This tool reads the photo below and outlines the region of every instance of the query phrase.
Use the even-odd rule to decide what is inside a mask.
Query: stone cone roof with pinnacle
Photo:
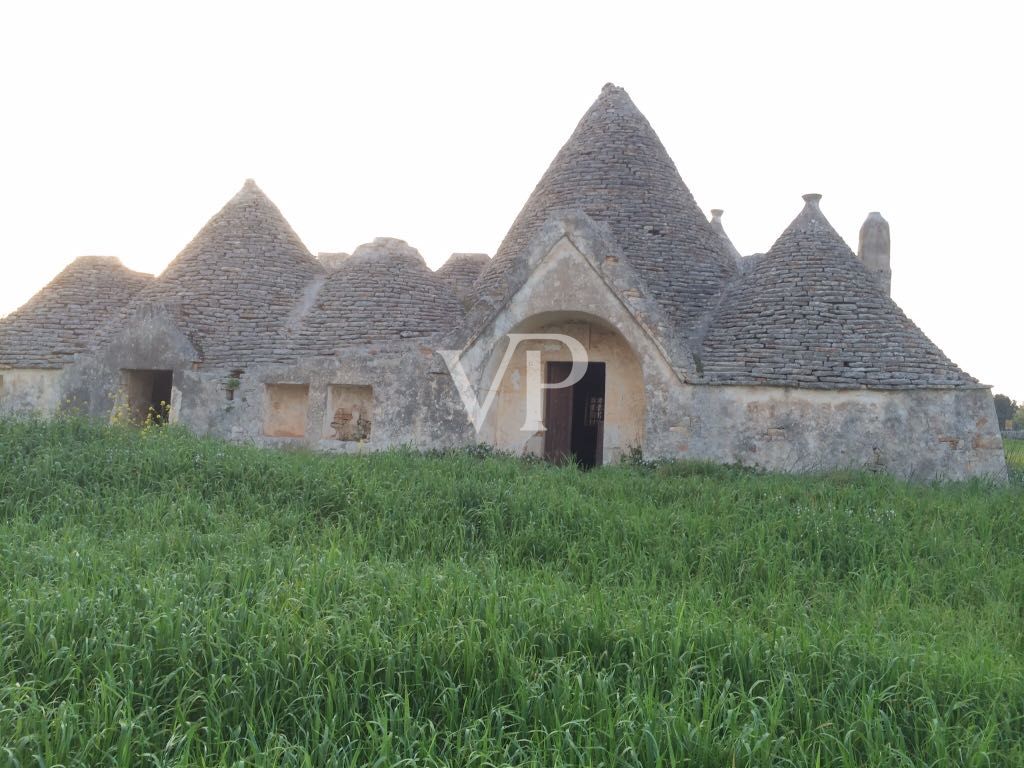
[[[819,195],[807,195],[805,207],[765,255],[728,289],[711,321],[699,354],[706,384],[758,384],[820,388],[933,388],[977,386],[977,382],[952,363],[900,309],[880,287],[825,218],[818,205]]]
[[[534,190],[477,285],[483,299],[498,307],[516,287],[507,285],[516,260],[524,258],[531,239],[548,220],[570,210],[581,210],[594,220],[607,225],[620,248],[644,281],[647,289],[682,333],[689,333],[736,270],[734,260],[724,254],[719,237],[711,229],[655,132],[624,90],[609,83],[585,115]]]
[[[327,356],[344,347],[392,343],[429,337],[444,331],[461,319],[462,311],[451,287],[427,266],[419,252],[401,240],[379,237],[373,243],[362,245],[325,279],[317,294],[298,322],[294,334],[297,356]]]
[[[105,325],[145,287],[153,282],[153,276],[128,270],[115,257],[83,256],[72,262],[21,308],[0,319],[0,368],[61,368],[70,362],[75,354],[91,350],[96,346],[98,329]]]
[[[280,212],[252,180],[247,180],[241,190],[211,219],[150,287],[141,293],[136,301],[165,305],[202,352],[204,365],[239,365],[276,361],[291,355],[284,327],[289,314],[302,298],[308,285],[326,271],[312,256]]]

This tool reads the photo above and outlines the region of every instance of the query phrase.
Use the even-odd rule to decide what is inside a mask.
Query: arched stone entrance
[[[526,428],[527,406],[528,352],[539,352],[541,380],[551,383],[565,381],[571,367],[572,353],[566,345],[555,340],[527,339],[518,344],[499,382],[496,378],[507,348],[507,340],[494,351],[484,373],[484,380],[498,383],[496,396],[487,420],[492,444],[498,449],[519,454],[545,456],[556,461],[566,460],[572,454],[584,466],[614,463],[632,449],[642,447],[645,417],[645,395],[643,373],[637,356],[624,337],[612,325],[595,316],[570,312],[547,312],[529,317],[511,330],[518,334],[562,334],[576,339],[587,352],[589,363],[584,378],[570,388],[543,391],[543,429]]]

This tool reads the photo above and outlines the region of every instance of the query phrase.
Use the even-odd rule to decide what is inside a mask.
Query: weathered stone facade
[[[991,392],[950,362],[889,298],[889,227],[878,213],[868,217],[856,256],[825,219],[815,194],[767,253],[742,257],[726,235],[718,208],[706,220],[653,130],[622,89],[608,85],[535,188],[492,260],[481,254],[455,254],[437,273],[405,242],[385,237],[345,253],[310,254],[278,210],[250,180],[156,278],[129,272],[114,259],[80,258],[20,310],[0,320],[0,414],[73,408],[104,418],[169,403],[169,419],[201,433],[268,446],[298,444],[341,453],[404,446],[427,450],[486,443],[507,451],[551,456],[556,432],[571,446],[589,444],[597,463],[611,463],[636,450],[651,458],[694,458],[787,471],[861,468],[920,479],[1007,478]],[[558,333],[586,351],[595,375],[559,399],[547,393],[543,428],[529,427],[528,381],[569,362],[569,348],[550,336]],[[478,400],[494,403],[476,426],[459,391],[462,376]],[[547,334],[510,347],[512,334]]]

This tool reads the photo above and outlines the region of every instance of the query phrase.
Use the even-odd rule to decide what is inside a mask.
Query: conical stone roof
[[[481,274],[490,262],[489,255],[482,253],[453,253],[445,263],[436,273],[449,286],[460,303],[471,303],[475,295],[475,284]]]
[[[825,218],[818,205],[820,195],[806,195],[806,205],[769,251],[727,290],[705,336],[700,354],[706,384],[757,384],[825,388],[925,388],[977,386],[977,382],[952,363],[899,308],[880,287]]]
[[[202,350],[205,365],[239,365],[280,360],[290,355],[285,334],[285,323],[307,288],[326,269],[311,255],[280,212],[252,180],[247,180],[241,190],[214,216],[137,301],[165,305]]]
[[[0,320],[0,368],[60,368],[69,363],[75,354],[93,349],[97,341],[97,331],[107,323],[153,280],[153,276],[128,270],[114,257],[85,256],[76,259],[22,307]]]
[[[335,270],[328,275],[311,305],[299,322],[295,334],[297,354],[304,356],[330,356],[341,348],[425,338],[446,330],[461,317],[462,311],[450,286],[427,266],[419,252],[400,239],[378,238],[373,243],[362,245]]]
[[[607,224],[622,251],[670,318],[682,332],[689,332],[736,270],[734,261],[723,253],[719,237],[713,232],[653,129],[623,89],[608,83],[542,177],[476,286],[488,302],[499,304],[515,287],[506,283],[516,261],[523,258],[533,236],[550,219],[568,211],[581,210],[596,221]]]

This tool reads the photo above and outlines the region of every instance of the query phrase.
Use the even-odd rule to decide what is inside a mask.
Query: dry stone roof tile
[[[389,238],[378,238],[373,243],[362,245],[335,270],[327,276],[310,308],[301,319],[293,336],[296,353],[301,356],[331,356],[340,348],[362,345],[384,344],[429,337],[442,332],[460,320],[462,311],[450,285],[437,274],[431,271],[417,250],[400,240]]]
[[[252,180],[247,180],[241,190],[211,219],[150,287],[140,293],[135,302],[165,305],[201,351],[206,365],[239,365],[276,361],[289,355],[285,323],[311,283],[325,273],[325,268],[311,255],[280,212]]]
[[[85,256],[76,259],[22,307],[0,320],[0,368],[61,368],[70,362],[74,355],[96,348],[99,329],[107,323],[146,286],[153,282],[153,276],[128,270],[114,257]]]
[[[650,291],[682,333],[689,333],[736,271],[735,261],[723,253],[720,238],[713,232],[653,129],[624,90],[608,83],[553,161],[504,239],[496,255],[478,281],[478,289],[489,302],[497,305],[509,296],[508,278],[516,261],[524,258],[530,241],[547,220],[569,211],[581,210],[596,221],[607,224],[617,242]]]
[[[752,263],[749,270],[727,289],[705,335],[700,353],[705,384],[756,384],[822,388],[924,388],[977,386],[977,382],[957,367],[913,324],[877,283],[821,213],[817,195],[807,195],[805,207],[766,254]]]
[[[476,296],[475,284],[480,275],[490,262],[489,255],[482,253],[453,253],[436,274],[449,285],[456,298],[464,305],[471,302]]]

